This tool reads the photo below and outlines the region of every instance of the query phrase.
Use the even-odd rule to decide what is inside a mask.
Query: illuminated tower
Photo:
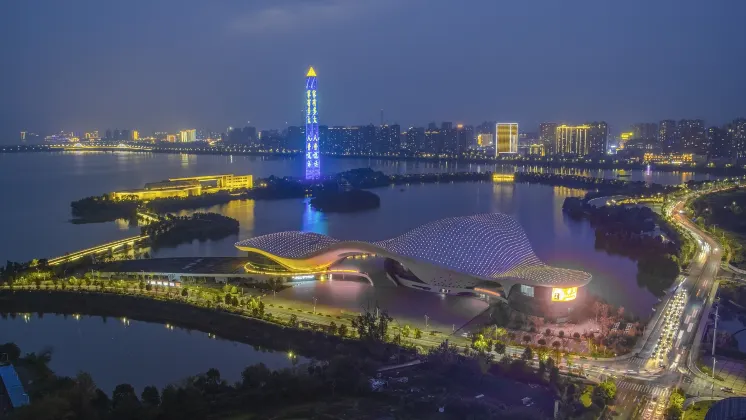
[[[306,76],[306,122],[305,126],[306,142],[306,159],[305,178],[311,180],[320,179],[319,135],[319,130],[317,104],[317,79],[315,70],[310,66]]]

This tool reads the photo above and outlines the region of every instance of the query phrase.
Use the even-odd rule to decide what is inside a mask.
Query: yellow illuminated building
[[[186,129],[188,130],[184,130],[180,131],[179,137],[179,141],[183,143],[188,142],[192,142],[196,141],[196,129]]]
[[[133,130],[132,133],[132,140],[136,141],[139,140],[139,132],[137,130]]]
[[[559,154],[590,155],[590,146],[588,138],[589,125],[584,125],[572,126],[564,124],[556,127],[555,149],[555,153]]]
[[[496,123],[496,154],[511,153],[517,153],[518,149],[518,136],[519,132],[517,123]]]
[[[160,182],[146,184],[143,189],[117,191],[110,194],[113,199],[127,199],[150,200],[160,198],[171,198],[178,197],[182,198],[224,191],[229,191],[253,188],[253,175],[243,175],[223,174],[221,175],[213,175],[183,178],[175,178]]]
[[[626,143],[633,138],[634,138],[634,132],[626,132],[620,134],[620,140],[619,149],[624,149]]]
[[[490,133],[482,133],[477,135],[477,142],[478,146],[482,147],[491,146],[493,142],[493,135]]]
[[[643,156],[643,161],[646,163],[660,163],[671,164],[694,163],[694,157],[692,153],[676,154],[678,153],[665,154],[645,153]]]
[[[167,134],[166,137],[166,141],[169,142],[173,143],[176,142],[176,137],[178,137],[174,134]]]
[[[514,180],[514,174],[509,174],[493,173],[492,178],[493,182],[513,182]]]
[[[529,147],[529,155],[536,156],[545,156],[545,149],[543,144],[531,144]]]

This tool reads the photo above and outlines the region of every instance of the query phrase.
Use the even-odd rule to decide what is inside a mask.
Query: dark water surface
[[[243,367],[262,362],[273,370],[291,366],[292,362],[285,353],[263,351],[246,344],[211,338],[205,333],[165,327],[165,325],[123,319],[82,316],[78,317],[46,314],[41,318],[35,313],[26,317],[22,316],[0,320],[0,343],[13,342],[20,346],[23,353],[38,352],[46,348],[53,349],[51,367],[58,375],[73,376],[82,370],[91,374],[98,387],[110,394],[118,383],[130,383],[140,392],[144,386],[156,385],[159,389],[166,385],[214,368],[220,370],[222,378],[232,383],[239,380]]]

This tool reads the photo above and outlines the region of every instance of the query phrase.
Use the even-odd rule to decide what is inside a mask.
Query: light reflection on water
[[[214,367],[220,371],[222,377],[230,382],[239,381],[241,372],[245,366],[262,362],[272,369],[288,367],[292,364],[284,352],[260,351],[249,345],[230,341],[210,338],[207,333],[184,330],[178,328],[166,329],[164,325],[131,320],[121,323],[120,319],[82,316],[77,320],[71,316],[66,319],[61,315],[46,314],[40,319],[37,314],[31,314],[28,321],[19,316],[14,319],[0,319],[1,343],[13,342],[20,346],[23,353],[37,352],[51,346],[53,351],[51,367],[58,375],[73,376],[82,370],[91,374],[97,386],[109,394],[118,383],[130,383],[140,392],[144,386],[154,385],[160,388],[168,384],[208,370]]]

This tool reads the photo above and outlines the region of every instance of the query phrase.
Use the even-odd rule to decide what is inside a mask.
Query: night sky
[[[582,0],[177,0],[3,0],[0,5],[0,136],[0,142],[15,143],[20,130],[43,131],[119,128],[138,129],[144,133],[190,127],[218,130],[248,123],[263,129],[300,124],[305,72],[313,64],[319,77],[321,123],[331,125],[379,123],[381,107],[387,122],[408,126],[443,120],[477,125],[486,120],[518,121],[526,131],[535,131],[540,120],[576,122],[605,119],[616,133],[631,123],[669,118],[704,118],[708,124],[721,124],[746,113],[746,0],[638,0],[616,1]]]

